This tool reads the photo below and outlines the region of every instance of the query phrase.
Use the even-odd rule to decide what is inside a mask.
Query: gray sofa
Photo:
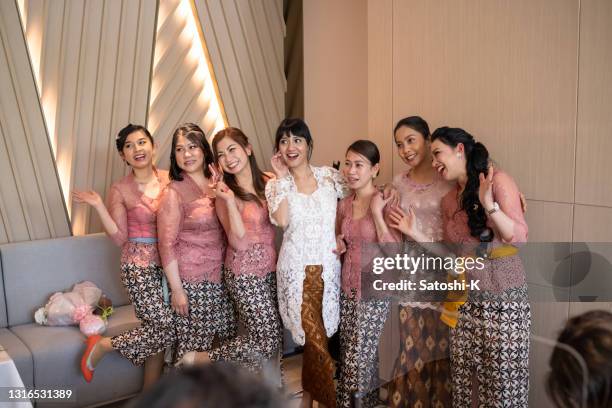
[[[139,324],[120,280],[119,263],[119,251],[103,233],[94,235],[0,245],[0,343],[12,358],[26,387],[47,388],[70,388],[76,396],[76,403],[70,406],[94,406],[126,398],[139,392],[142,382],[142,367],[136,367],[116,353],[109,354],[97,367],[92,383],[87,384],[80,374],[80,360],[84,347],[85,336],[75,327],[44,327],[34,323],[34,311],[45,304],[52,293],[70,289],[74,283],[85,280],[93,281],[113,302],[116,312],[110,317],[107,335],[117,334]],[[48,406],[44,402],[36,406]]]

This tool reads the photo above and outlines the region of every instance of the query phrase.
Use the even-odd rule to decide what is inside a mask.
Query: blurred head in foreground
[[[178,371],[164,377],[154,386],[142,394],[130,407],[135,408],[250,408],[280,408],[285,406],[284,401],[278,391],[269,385],[262,379],[251,373],[232,364],[223,362],[217,362],[213,364],[191,367]]]
[[[601,310],[595,310],[570,319],[558,337],[557,344],[550,359],[550,370],[547,386],[547,391],[557,407],[564,408],[605,408],[612,407],[612,313]]]

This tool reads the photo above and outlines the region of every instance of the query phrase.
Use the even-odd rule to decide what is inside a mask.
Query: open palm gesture
[[[485,209],[491,208],[494,204],[493,193],[493,183],[494,169],[491,164],[488,169],[488,173],[486,178],[483,173],[479,174],[480,187],[479,188],[479,198],[480,202]]]

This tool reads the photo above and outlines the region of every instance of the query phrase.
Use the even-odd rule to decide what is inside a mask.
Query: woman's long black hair
[[[482,173],[486,176],[488,174],[489,160],[489,153],[485,146],[480,142],[476,142],[471,134],[460,128],[440,127],[433,132],[432,137],[432,141],[439,140],[443,143],[454,148],[461,142],[464,147],[466,158],[467,183],[461,197],[461,209],[467,213],[468,217],[468,225],[472,236],[481,239],[481,235],[486,231],[492,234],[493,232],[486,226],[487,218],[483,207],[479,199],[479,189],[480,185],[479,174]],[[493,235],[491,235],[488,240],[492,239]]]

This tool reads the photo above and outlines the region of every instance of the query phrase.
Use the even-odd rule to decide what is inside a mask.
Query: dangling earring
[[[457,153],[456,157],[459,159],[462,159],[463,155],[461,153]]]

